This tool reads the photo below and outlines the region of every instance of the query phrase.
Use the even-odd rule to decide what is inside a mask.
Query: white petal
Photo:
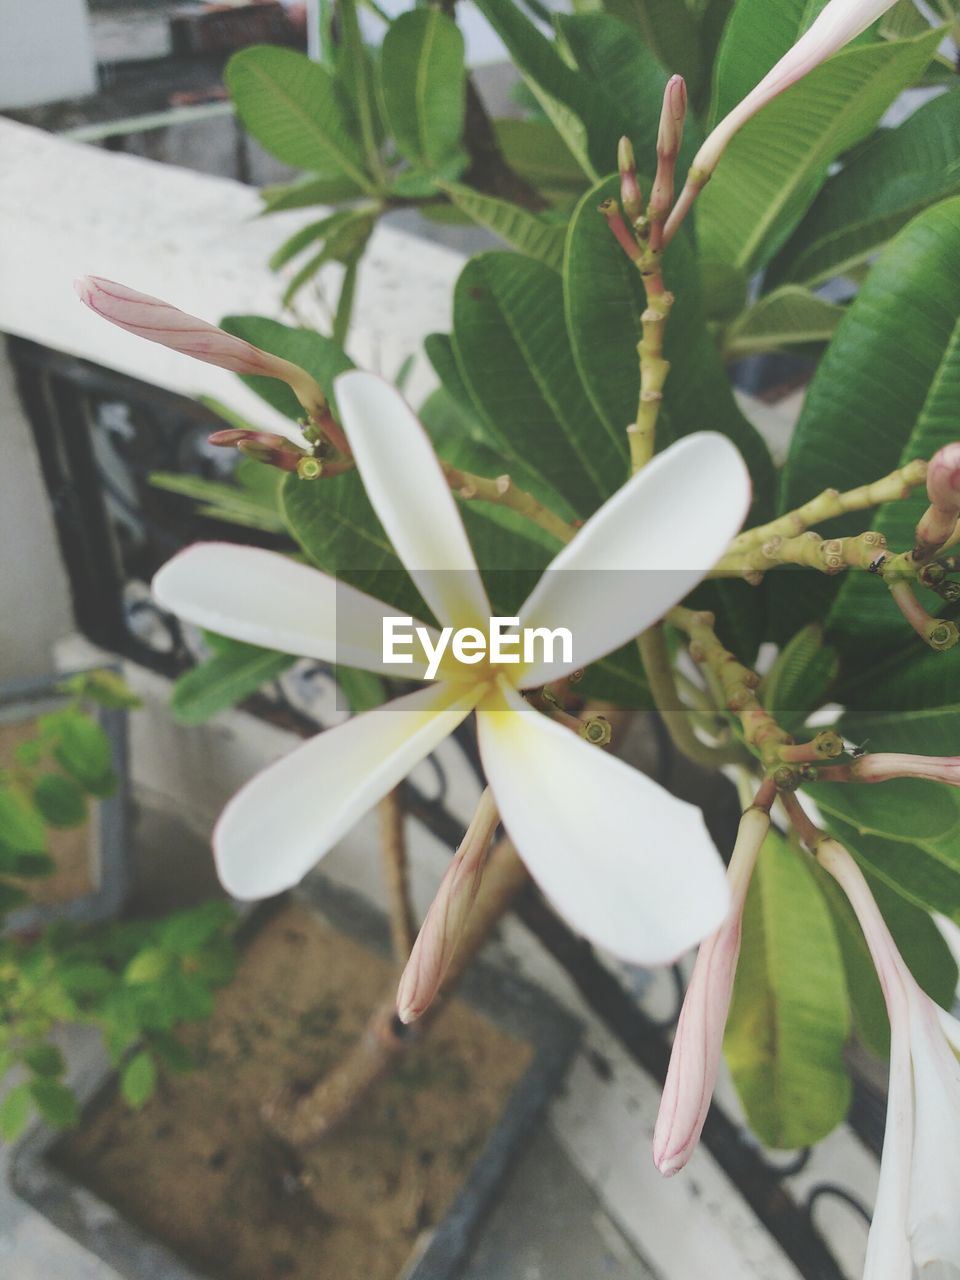
[[[911,1158],[913,1142],[913,1088],[909,1028],[909,1009],[902,981],[892,965],[882,974],[891,1026],[891,1049],[887,1115],[878,1188],[868,1242],[863,1280],[912,1280],[913,1271],[906,1229],[910,1187]]]
[[[293,654],[408,678],[421,678],[427,669],[421,655],[412,665],[384,664],[382,656],[382,619],[397,614],[397,610],[311,567],[271,551],[225,543],[200,543],[190,546],[162,567],[152,581],[152,594],[159,604],[189,622],[233,639]]]
[[[729,909],[730,895],[724,870],[697,809],[671,796],[647,777],[535,711],[505,684],[478,708],[480,749],[485,771],[507,829],[527,867],[548,898],[575,929],[622,958],[640,964],[667,963],[717,928]]]
[[[936,1005],[918,989],[912,999],[911,1049],[913,1055],[915,1122],[908,1230],[914,1262],[925,1276],[924,1268],[948,1264],[960,1272],[960,1062],[942,1031]]]
[[[522,627],[567,627],[573,634],[573,663],[537,663],[522,674],[521,687],[531,687],[554,680],[607,654],[642,632],[691,591],[722,555],[743,522],[750,503],[750,478],[742,458],[725,436],[701,432],[680,440],[655,458],[601,507],[550,565],[520,612]]]
[[[321,733],[255,777],[227,805],[214,832],[214,852],[220,879],[229,893],[243,900],[270,896],[293,886],[360,818],[459,725],[480,697],[480,687],[462,688],[438,682]]]
[[[379,377],[362,371],[350,371],[336,378],[335,393],[342,420],[366,490],[394,548],[440,623],[457,627],[478,626],[486,630],[492,612],[453,496],[426,433],[398,390]]]

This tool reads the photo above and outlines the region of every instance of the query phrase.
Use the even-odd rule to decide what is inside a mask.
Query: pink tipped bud
[[[685,1166],[700,1140],[715,1086],[740,949],[743,910],[749,885],[759,852],[771,825],[768,812],[752,807],[743,816],[728,872],[732,897],[730,911],[723,925],[701,944],[680,1016],[654,1134],[653,1153],[655,1166],[664,1177],[672,1177]]]
[[[939,507],[952,510],[956,514],[960,515],[960,442],[954,442],[940,449],[934,456],[929,465],[927,476],[927,490],[931,503]]]
[[[925,756],[900,753],[875,753],[860,757],[850,767],[850,774],[853,779],[863,782],[882,782],[902,778],[921,778],[960,787],[960,756],[948,757]]]
[[[130,333],[200,360],[239,374],[274,377],[288,384],[310,416],[322,412],[325,406],[322,389],[308,373],[290,362],[268,353],[204,321],[183,312],[169,304],[111,281],[96,277],[85,277],[75,282],[75,290],[83,302],[98,315]]]
[[[914,555],[919,560],[930,559],[943,546],[951,540],[960,518],[960,441],[941,448],[930,461],[927,474],[927,489],[931,504],[917,525]]]
[[[492,793],[487,789],[482,795],[475,814],[430,906],[401,978],[397,996],[398,1017],[408,1025],[424,1014],[437,995],[454,954],[479,886],[490,841],[499,819]]]
[[[631,223],[635,223],[643,216],[643,201],[642,192],[638,182],[633,147],[627,137],[621,137],[618,148],[618,164],[621,182],[621,201],[624,212]]]
[[[687,90],[684,78],[675,74],[667,83],[664,93],[657,143],[657,156],[662,159],[671,158],[676,159],[681,147],[688,104]]]

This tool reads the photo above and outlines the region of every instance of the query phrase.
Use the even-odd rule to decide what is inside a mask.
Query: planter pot
[[[194,1028],[189,1041],[202,1066],[198,1072],[167,1078],[143,1111],[131,1114],[117,1097],[115,1077],[100,1080],[77,1132],[61,1137],[40,1129],[27,1137],[13,1161],[14,1188],[28,1203],[130,1280],[453,1280],[460,1275],[475,1229],[560,1080],[578,1040],[579,1027],[535,988],[475,965],[459,999],[442,1012],[422,1044],[411,1049],[342,1126],[303,1156],[297,1179],[282,1170],[258,1117],[262,1099],[276,1087],[304,1088],[334,1065],[383,998],[396,972],[387,956],[388,932],[380,916],[355,895],[314,876],[296,895],[255,911],[245,926],[242,961],[235,981],[220,993],[213,1019]]]
[[[115,917],[121,911],[129,891],[129,819],[126,711],[95,708],[94,713],[111,743],[112,766],[118,781],[113,795],[90,803],[88,820],[82,827],[50,830],[50,853],[57,867],[53,875],[31,881],[29,887],[34,903],[10,913],[6,921],[6,932],[20,932],[34,929],[60,919],[89,924]],[[59,688],[66,680],[82,672],[66,671],[46,677],[0,684],[0,758],[8,757],[22,736],[31,736],[35,720],[69,701]]]

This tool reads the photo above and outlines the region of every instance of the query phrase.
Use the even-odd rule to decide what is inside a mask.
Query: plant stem
[[[814,499],[766,524],[744,531],[732,542],[728,556],[767,542],[776,536],[789,539],[805,532],[815,524],[847,513],[869,509],[884,503],[907,498],[916,487],[925,483],[928,464],[923,460],[916,460],[874,482],[842,493],[833,489],[826,490]]]
[[[407,849],[404,830],[404,815],[399,793],[395,788],[380,802],[378,809],[380,824],[383,871],[388,891],[390,921],[394,953],[399,964],[405,964],[410,954],[416,934],[412,905],[410,899]]]
[[[421,1042],[423,1034],[487,940],[491,932],[528,880],[528,874],[509,840],[501,840],[490,853],[473,907],[465,924],[460,944],[449,966],[438,998],[416,1026],[407,1027],[397,1018],[394,990],[374,1011],[359,1039],[338,1064],[306,1094],[295,1100],[286,1092],[265,1102],[261,1115],[271,1134],[293,1150],[303,1150],[316,1143],[345,1121],[402,1054]]]
[[[680,699],[662,625],[658,624],[643,633],[638,642],[643,663],[657,710],[667,729],[674,746],[696,764],[717,768],[725,764],[742,763],[745,758],[743,750],[735,743],[712,745],[705,743],[697,736],[688,711],[683,705]]]
[[[492,479],[481,477],[446,463],[442,463],[445,476],[451,488],[465,501],[479,500],[487,501],[506,507],[534,523],[562,543],[569,543],[575,535],[575,528],[542,504],[530,493],[517,487],[508,474]]]

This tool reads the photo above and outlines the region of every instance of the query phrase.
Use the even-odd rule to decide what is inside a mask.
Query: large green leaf
[[[541,217],[504,200],[482,194],[460,184],[441,182],[437,184],[447,193],[453,202],[478,224],[485,227],[515,249],[558,271],[562,268],[566,228],[565,224],[546,221]]]
[[[760,112],[734,137],[698,203],[697,225],[704,254],[752,270],[765,264],[784,243],[814,199],[833,160],[869,134],[901,91],[912,83],[931,60],[939,37],[935,31],[911,40],[859,45],[846,49],[816,69]]]
[[[816,295],[801,286],[787,285],[766,294],[740,316],[726,331],[724,338],[724,354],[727,359],[738,358],[769,351],[786,350],[797,346],[826,343],[831,338],[844,314],[843,308]]]
[[[461,156],[465,108],[466,78],[463,38],[455,22],[435,8],[418,8],[402,14],[392,22],[384,38],[381,59],[381,85],[387,115],[398,147],[407,159],[429,171],[443,171]]]
[[[813,284],[860,266],[920,211],[939,200],[960,191],[960,92],[952,91],[933,98],[896,129],[881,129],[838,174],[829,179],[808,213],[772,267],[773,278]]]
[[[565,201],[580,194],[586,182],[583,171],[561,136],[551,124],[542,120],[503,118],[494,122],[497,141],[507,163],[538,190],[549,199]]]
[[[809,784],[805,789],[823,812],[845,823],[861,833],[909,843],[938,843],[954,835],[960,823],[960,810],[953,789],[939,783],[916,779],[901,779],[880,784],[830,783]]]
[[[454,344],[460,368],[472,399],[484,415],[490,432],[508,454],[516,454],[555,488],[581,516],[589,514],[626,479],[627,471],[626,435],[598,419],[580,380],[566,331],[561,277],[542,264],[516,254],[486,253],[469,261],[457,282],[454,299]]]
[[[919,457],[930,457],[936,449],[956,438],[960,412],[960,317],[956,308],[960,289],[960,199],[952,199],[923,212],[887,247],[837,332],[810,387],[784,472],[783,504],[789,510],[828,486],[846,489]],[[807,617],[822,612],[833,598],[826,622],[860,676],[864,676],[864,652],[873,652],[875,665],[886,648],[903,646],[906,624],[884,588],[873,576],[857,571],[833,582],[814,581],[815,575],[806,572],[804,592],[778,582],[776,596],[792,619],[801,608]],[[927,503],[922,489],[914,497],[832,524],[830,532],[853,533],[871,527],[885,533],[892,548],[906,550],[912,545],[914,528]],[[928,608],[937,612],[937,598],[929,595]]]
[[[365,171],[363,153],[352,121],[345,110],[331,74],[298,51],[267,45],[254,45],[233,55],[224,77],[244,126],[264,147],[284,163],[300,168],[342,172],[365,191],[372,191],[372,184]]]
[[[660,62],[669,72],[683,75],[692,94],[696,95],[704,69],[696,21],[694,15],[686,5],[675,0],[604,0],[604,10],[635,29]]]
[[[780,1149],[803,1148],[823,1138],[843,1119],[850,1101],[850,1084],[844,1064],[844,1049],[851,1029],[843,961],[830,913],[807,858],[774,833],[764,844],[747,899],[743,925],[743,942],[725,1041],[725,1053],[752,1129],[767,1146]]]
[[[212,654],[174,682],[171,700],[171,713],[179,723],[189,725],[199,724],[223,710],[234,706],[283,673],[296,660],[292,656],[222,637],[215,637],[212,642]]]
[[[772,5],[766,0],[737,0],[725,29],[714,67],[713,90],[710,116],[712,125],[727,115],[760,81],[811,24],[828,0],[779,0]]]
[[[384,173],[380,152],[383,131],[377,103],[374,72],[369,51],[363,42],[357,10],[359,0],[341,0],[336,9],[341,38],[336,51],[336,72],[356,113],[368,169],[375,177],[382,178]]]

